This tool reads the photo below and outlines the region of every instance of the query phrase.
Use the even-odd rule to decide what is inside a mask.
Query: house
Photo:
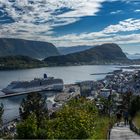
[[[108,96],[111,95],[112,91],[111,89],[107,89],[103,88],[105,89],[101,89],[99,93],[100,96],[106,98],[110,97]]]

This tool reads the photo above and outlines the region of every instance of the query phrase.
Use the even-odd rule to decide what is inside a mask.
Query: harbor
[[[2,93],[0,97],[0,101],[4,104],[4,109],[5,111],[3,117],[3,129],[5,129],[8,131],[12,131],[14,126],[16,126],[16,124],[19,120],[19,108],[21,103],[24,98],[30,93],[38,92],[47,97],[46,101],[49,113],[49,115],[58,110],[65,104],[70,100],[77,97],[82,96],[90,100],[96,100],[96,104],[98,108],[102,109],[102,107],[100,103],[100,98],[107,98],[111,95],[109,94],[115,95],[114,104],[116,105],[111,108],[110,113],[116,112],[117,106],[119,106],[122,101],[120,97],[121,94],[124,94],[128,92],[131,92],[136,95],[139,95],[140,91],[140,84],[139,86],[140,78],[140,73],[139,69],[131,70],[130,69],[126,71],[121,69],[122,70],[115,70],[110,73],[110,72],[103,78],[99,80],[87,80],[79,82],[76,82],[72,84],[64,84],[63,90],[61,91],[53,91],[49,90],[43,91],[39,90],[28,92],[17,93],[5,95]]]

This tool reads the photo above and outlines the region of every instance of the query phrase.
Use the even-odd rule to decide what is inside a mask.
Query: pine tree
[[[24,120],[28,118],[28,116],[30,116],[33,112],[36,115],[37,119],[37,121],[38,127],[42,125],[43,125],[43,119],[46,119],[48,115],[48,113],[46,101],[46,97],[41,95],[40,93],[32,93],[28,95],[26,99],[23,99],[23,100],[19,109],[20,116],[22,120]]]
[[[37,119],[35,114],[33,113],[29,115],[26,120],[25,120],[17,125],[17,138],[22,139],[34,139],[38,138],[37,135],[38,128],[37,127]]]

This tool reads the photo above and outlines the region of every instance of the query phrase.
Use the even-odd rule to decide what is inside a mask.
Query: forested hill
[[[90,49],[80,52],[64,55],[57,56],[51,57],[44,59],[45,62],[50,65],[65,65],[82,64],[102,64],[109,63],[124,62],[129,61],[129,60],[123,52],[121,48],[116,44],[110,43],[106,44],[100,45]]]
[[[45,63],[39,60],[35,59],[25,56],[7,56],[5,57],[0,57],[0,70],[8,70],[19,69],[34,68],[41,67],[45,67],[46,65]]]
[[[7,56],[20,55],[27,56],[39,59],[44,58],[51,56],[55,56],[60,54],[59,53],[57,49],[52,43],[37,41],[26,40],[20,39],[4,38],[0,38],[0,57],[3,56]]]

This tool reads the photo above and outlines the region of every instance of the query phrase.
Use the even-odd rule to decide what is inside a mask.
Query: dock
[[[14,93],[10,94],[0,95],[0,99],[12,97],[16,96],[25,95],[31,93],[39,92],[44,91],[51,91],[50,88],[44,90],[43,87],[42,89],[38,89],[32,90],[34,89],[30,90],[26,91],[27,92]]]
[[[12,97],[24,95],[37,92],[50,91],[56,91],[58,90],[53,90],[51,86],[45,89],[43,87],[38,89],[33,89],[23,92],[8,94],[0,95],[0,99],[2,99]],[[66,93],[68,92],[70,87],[75,87],[75,88],[77,92],[77,85],[75,84],[71,84],[67,85],[64,85],[64,87],[65,87],[63,92],[67,92]]]
[[[106,74],[110,75],[108,74],[114,74],[111,72],[107,72],[109,73],[94,73],[89,75],[108,75]]]

